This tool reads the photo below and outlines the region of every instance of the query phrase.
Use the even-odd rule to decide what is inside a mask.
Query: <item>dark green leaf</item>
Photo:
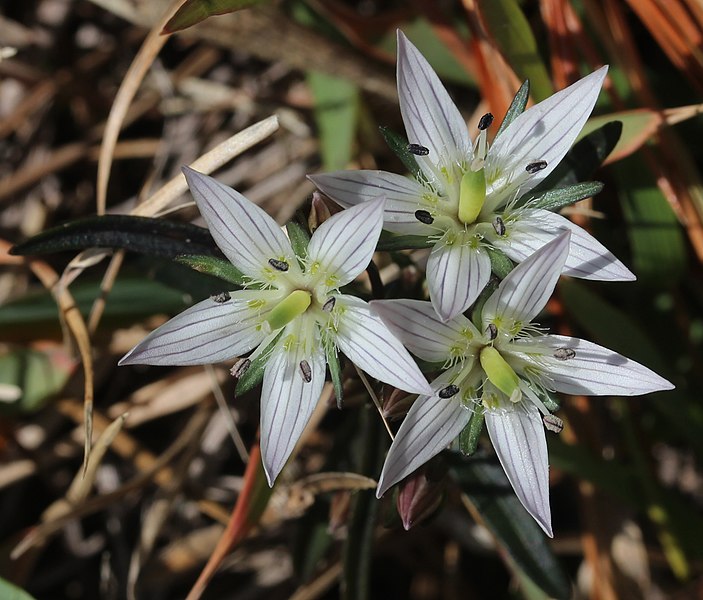
[[[453,465],[452,471],[457,482],[462,490],[476,507],[487,525],[518,567],[537,585],[545,592],[554,598],[570,598],[570,585],[551,549],[543,532],[519,502],[500,465],[495,461],[482,456],[461,459],[459,454],[454,453],[449,455]]]
[[[523,113],[526,107],[529,97],[530,87],[529,80],[525,80],[514,97],[508,110],[495,137],[497,138],[517,116]]]
[[[474,409],[469,422],[464,428],[460,434],[459,439],[459,446],[461,453],[467,456],[474,454],[477,448],[479,439],[483,429],[484,421],[484,409],[481,404],[477,404]]]
[[[436,240],[428,237],[412,235],[398,235],[383,231],[381,237],[377,245],[377,250],[382,251],[395,251],[409,249],[419,249],[431,247],[436,243]]]
[[[186,0],[171,19],[167,23],[162,32],[164,34],[173,33],[190,27],[212,16],[226,14],[257,5],[268,3],[271,0]]]
[[[220,254],[208,230],[194,225],[161,219],[123,215],[105,215],[76,220],[47,230],[12,248],[10,253],[17,255],[31,255],[55,253],[70,250],[83,250],[89,248],[102,248],[123,249],[154,256],[173,258],[179,255],[207,255],[212,256]]]
[[[483,326],[482,315],[483,307],[488,299],[498,287],[500,280],[496,277],[491,277],[491,278],[478,297],[471,310],[471,321],[480,331]]]
[[[557,211],[564,207],[589,197],[591,197],[601,192],[604,186],[601,182],[594,181],[578,183],[567,187],[551,189],[536,196],[531,192],[522,197],[518,202],[519,206],[528,202],[531,208],[535,208],[553,211]]]
[[[293,221],[286,223],[286,227],[292,248],[297,256],[304,259],[307,255],[307,249],[310,238],[309,233],[299,224]]]
[[[622,123],[618,121],[611,121],[584,137],[573,146],[555,169],[550,173],[548,177],[535,188],[532,193],[544,191],[554,188],[564,188],[589,179],[608,156],[616,145],[622,133]]]
[[[211,256],[198,256],[188,255],[186,256],[177,256],[176,261],[197,271],[220,279],[239,286],[243,286],[246,282],[245,277],[236,267],[226,260]]]
[[[325,350],[326,358],[336,398],[336,403],[338,408],[341,409],[343,401],[343,387],[342,370],[339,357],[333,344],[324,344]]]
[[[393,131],[384,125],[379,128],[381,134],[389,147],[398,157],[406,168],[415,178],[420,179],[424,177],[414,155],[408,150],[408,141],[402,136]]]
[[[282,330],[269,344],[251,363],[249,367],[239,379],[235,388],[235,395],[238,397],[243,395],[261,383],[263,379],[265,367],[272,351],[275,345],[281,337],[283,330]]]

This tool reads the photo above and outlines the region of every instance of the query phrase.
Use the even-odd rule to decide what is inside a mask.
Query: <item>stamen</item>
[[[280,260],[274,258],[270,258],[268,262],[270,266],[279,271],[285,272],[289,270],[289,265],[286,261]]]
[[[496,338],[498,334],[498,330],[497,326],[493,323],[490,323],[486,329],[486,333],[491,341],[496,339]]]
[[[230,370],[231,375],[238,379],[241,378],[251,365],[251,360],[247,358],[241,358],[236,362]]]
[[[452,397],[458,393],[461,389],[456,385],[450,384],[438,392],[438,396],[443,399],[447,399]]]
[[[529,163],[526,167],[526,171],[531,174],[534,174],[546,168],[548,165],[547,161],[543,160],[533,162]]]
[[[418,210],[414,213],[416,218],[416,219],[422,223],[429,225],[433,223],[435,219],[431,215],[429,211],[420,209],[422,210]]]
[[[492,224],[495,231],[499,236],[504,236],[506,231],[506,227],[504,221],[500,216],[496,216]]]
[[[222,292],[215,295],[211,296],[211,298],[214,302],[219,303],[224,303],[230,300],[231,298],[230,294],[227,292]]]
[[[407,146],[407,150],[412,154],[418,156],[427,156],[429,153],[429,148],[422,145],[413,143],[409,143]]]
[[[481,132],[489,128],[493,122],[494,116],[490,112],[485,114],[481,117],[479,121],[478,128]]]
[[[551,414],[543,415],[543,422],[546,429],[555,433],[561,433],[564,427],[564,423],[560,418],[556,416]]]
[[[306,360],[302,360],[299,365],[301,373],[303,378],[306,383],[310,383],[312,380],[312,372],[311,368],[309,364]]]
[[[323,311],[328,313],[332,312],[335,306],[336,302],[336,297],[332,296],[323,304],[322,309]]]
[[[575,358],[576,354],[575,350],[569,348],[563,347],[565,348],[559,348],[554,351],[553,355],[557,360],[566,361]]]

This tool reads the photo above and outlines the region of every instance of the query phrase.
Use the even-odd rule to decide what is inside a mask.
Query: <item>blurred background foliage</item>
[[[26,598],[12,582],[36,598],[184,598],[208,560],[206,598],[386,598],[693,598],[703,594],[703,405],[700,397],[703,333],[703,201],[700,102],[703,95],[703,5],[697,0],[290,0],[271,2],[260,0],[31,0],[4,4],[0,10],[0,446],[0,596]],[[594,177],[606,184],[603,192],[564,211],[591,231],[638,275],[637,283],[562,282],[542,322],[561,333],[582,335],[644,363],[677,384],[676,391],[636,399],[564,397],[565,431],[549,438],[555,539],[546,541],[513,497],[485,442],[471,462],[450,454],[414,482],[431,490],[424,505],[409,508],[389,497],[377,503],[368,489],[379,470],[388,439],[362,385],[347,367],[343,412],[324,404],[280,485],[271,493],[262,483],[256,448],[258,392],[234,399],[228,364],[204,369],[116,368],[117,359],[162,320],[217,289],[218,282],[159,257],[119,251],[109,258],[67,251],[31,261],[6,254],[9,247],[62,222],[106,212],[125,215],[150,198],[185,165],[240,130],[276,113],[280,129],[215,173],[285,223],[301,209],[308,216],[313,188],[305,173],[344,168],[378,168],[401,172],[404,167],[384,143],[379,126],[402,132],[394,80],[395,28],[402,28],[439,72],[472,130],[485,111],[502,118],[522,80],[530,79],[532,101],[539,101],[607,62],[610,75],[586,132],[617,119],[623,126],[620,141]],[[379,254],[380,275],[392,293],[417,294],[421,286],[416,253]],[[171,204],[166,218],[185,223],[198,215],[185,193]],[[82,464],[87,406],[91,409],[94,447],[85,473]],[[107,153],[109,181],[95,184],[101,144]],[[400,523],[411,513],[416,524],[406,533]]]

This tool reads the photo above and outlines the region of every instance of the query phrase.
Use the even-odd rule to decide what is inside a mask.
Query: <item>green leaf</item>
[[[15,585],[0,577],[0,597],[4,600],[35,600],[34,597]]]
[[[583,137],[573,146],[555,169],[551,172],[547,178],[534,189],[531,193],[541,192],[555,188],[564,188],[589,179],[602,164],[616,145],[622,132],[622,124],[616,120],[605,124]]]
[[[420,249],[434,246],[436,240],[428,237],[412,235],[397,235],[383,230],[377,246],[377,251],[396,251],[410,249]]]
[[[167,23],[162,31],[163,34],[173,33],[190,27],[212,16],[226,14],[254,6],[268,3],[271,0],[186,0],[171,19]]]
[[[186,256],[177,256],[176,261],[197,271],[236,285],[241,286],[245,285],[246,281],[245,276],[227,260],[222,259],[210,256],[198,256],[188,255]]]
[[[289,239],[294,252],[297,256],[304,259],[307,255],[307,250],[310,239],[309,233],[299,224],[293,221],[286,223],[286,227]]]
[[[486,246],[491,263],[491,270],[496,276],[502,280],[511,272],[514,267],[514,263],[501,251],[490,246]]]
[[[603,183],[594,181],[579,183],[566,187],[552,189],[535,196],[530,192],[518,201],[519,206],[529,203],[530,208],[543,209],[553,211],[557,211],[564,207],[589,197],[591,197],[601,192],[604,186]]]
[[[283,329],[279,333],[269,344],[251,363],[249,367],[239,379],[235,388],[235,394],[238,398],[251,390],[262,382],[265,368],[271,353],[283,333]]]
[[[339,357],[333,344],[324,344],[326,358],[336,398],[336,402],[338,409],[342,409],[343,399],[343,385],[342,370]]]
[[[684,277],[687,271],[687,253],[683,233],[676,217],[670,206],[656,185],[643,160],[637,156],[632,156],[626,161],[619,163],[615,172],[619,182],[621,207],[628,226],[628,233],[633,259],[634,270],[640,280],[654,284],[658,287],[674,285]]]
[[[314,116],[319,130],[320,146],[324,170],[333,171],[344,169],[351,160],[353,143],[357,126],[358,116],[359,94],[357,86],[345,79],[338,78],[314,71],[310,71],[307,76],[307,81],[315,101]]]
[[[536,101],[540,101],[553,94],[553,88],[549,75],[538,51],[537,44],[529,24],[516,0],[479,0],[480,13],[489,32],[495,40],[501,52],[520,78],[529,80]]]
[[[389,147],[398,157],[409,172],[417,179],[422,179],[424,176],[414,156],[408,149],[408,141],[402,136],[385,126],[380,126],[379,130],[385,141]]]
[[[474,409],[469,422],[461,432],[459,438],[459,447],[462,455],[469,456],[475,453],[478,446],[478,441],[483,430],[484,420],[484,408],[482,404],[477,404]]]
[[[8,386],[15,386],[19,393],[17,400],[0,402],[0,414],[13,415],[31,413],[41,409],[48,400],[62,389],[73,369],[75,363],[61,346],[55,346],[43,351],[27,349],[15,349],[0,356],[0,382]]]
[[[529,80],[525,80],[514,97],[508,109],[497,133],[495,137],[497,138],[508,126],[516,117],[523,113],[529,100],[530,86]]]
[[[556,598],[569,598],[571,589],[568,580],[549,546],[546,536],[520,503],[499,464],[482,456],[462,459],[458,453],[450,453],[449,457],[453,466],[452,471],[458,485],[476,507],[483,518],[485,523],[514,562],[533,582],[549,595]]]
[[[47,230],[12,248],[9,253],[16,255],[31,255],[55,253],[70,250],[83,250],[89,248],[102,248],[123,249],[154,256],[173,258],[179,255],[216,255],[220,254],[208,230],[194,225],[161,219],[123,215],[105,215],[76,220]]]

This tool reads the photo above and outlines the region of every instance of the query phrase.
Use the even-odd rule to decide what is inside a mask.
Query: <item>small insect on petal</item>
[[[312,380],[312,372],[310,364],[306,360],[302,360],[299,365],[301,374],[303,378],[306,383],[310,383]]]
[[[452,397],[458,393],[460,389],[459,387],[453,384],[450,384],[438,392],[438,396],[443,399],[447,399]]]
[[[498,334],[498,330],[497,326],[493,323],[490,323],[486,329],[486,332],[485,332],[490,340],[495,340]]]
[[[481,117],[479,121],[478,128],[481,131],[485,130],[489,128],[493,122],[494,116],[490,112],[485,114]]]
[[[426,147],[419,144],[411,143],[407,147],[408,152],[414,155],[419,156],[427,156],[429,153],[429,148]]]
[[[543,422],[546,429],[555,433],[561,433],[564,427],[564,423],[560,418],[556,416],[551,414],[543,415]]]
[[[554,351],[553,355],[557,360],[566,361],[574,358],[576,355],[576,351],[570,348],[562,347],[564,348],[559,348]]]
[[[336,304],[336,297],[332,296],[323,304],[322,309],[323,311],[328,313],[332,312]]]
[[[289,264],[282,260],[271,258],[268,262],[270,266],[279,271],[286,272],[289,268]]]
[[[222,292],[215,295],[211,296],[211,298],[214,302],[219,303],[224,303],[230,300],[231,298],[230,294],[227,292]]]
[[[492,224],[496,234],[500,236],[504,236],[506,231],[506,227],[504,221],[500,216],[496,216]]]
[[[414,213],[416,218],[416,219],[422,223],[429,225],[433,223],[435,219],[431,215],[429,211],[425,210],[418,210]]]
[[[548,165],[547,161],[543,160],[533,162],[529,163],[526,167],[526,171],[531,174],[534,174],[546,168]]]
[[[238,379],[241,378],[251,365],[251,360],[247,358],[240,358],[234,365],[230,370],[231,375]]]

